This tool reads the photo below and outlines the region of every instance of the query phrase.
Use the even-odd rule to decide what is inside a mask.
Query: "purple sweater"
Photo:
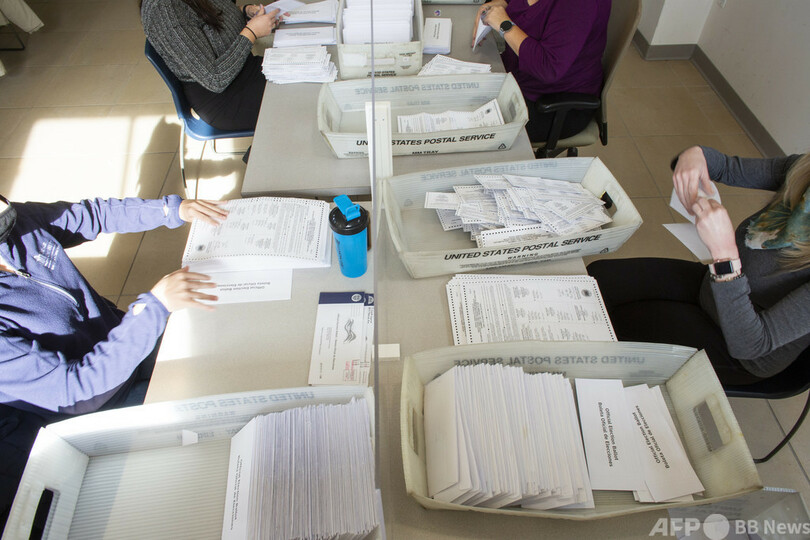
[[[506,70],[513,74],[527,100],[536,101],[540,95],[561,92],[576,92],[600,95],[603,78],[601,59],[606,45],[607,25],[611,7],[611,0],[539,0],[529,7],[527,0],[510,0],[506,10],[512,21],[529,36],[520,46],[518,55],[507,45],[502,58]]]
[[[6,242],[0,243],[0,255],[7,264],[18,270],[17,274],[0,271],[0,402],[26,408],[25,403],[49,411],[75,414],[95,410],[128,380],[139,363],[150,354],[163,332],[169,313],[159,300],[150,293],[141,294],[124,315],[95,291],[69,259],[64,249],[95,239],[100,233],[148,231],[162,225],[173,229],[184,223],[178,213],[180,197],[172,195],[159,200],[126,199],[86,200],[79,203],[13,203],[19,217]]]

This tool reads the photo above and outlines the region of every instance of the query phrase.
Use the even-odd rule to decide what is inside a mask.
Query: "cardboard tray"
[[[705,352],[686,347],[657,344],[618,342],[556,342],[524,341],[517,342],[459,346],[426,351],[405,359],[402,383],[400,418],[402,451],[406,490],[419,504],[428,509],[469,511],[576,520],[590,520],[672,508],[715,503],[763,488],[757,470],[733,412]],[[465,506],[437,501],[427,496],[427,486],[423,418],[424,384],[456,365],[467,365],[475,363],[499,363],[522,366],[526,372],[560,372],[570,379],[579,377],[622,379],[626,385],[641,384],[660,385],[690,460],[705,489],[704,496],[692,502],[672,503],[641,503],[634,501],[632,492],[594,491],[595,509],[539,510],[514,508],[495,509]]]
[[[424,155],[463,152],[505,150],[510,148],[528,120],[528,111],[518,85],[511,74],[492,73],[421,77],[397,77],[376,80],[374,92],[377,100],[391,102],[391,112],[393,155]],[[365,110],[365,103],[371,100],[371,87],[368,80],[329,83],[322,86],[318,98],[318,128],[332,151],[339,158],[367,157],[368,153]],[[396,116],[423,112],[438,113],[450,110],[472,111],[492,100],[496,98],[504,118],[504,125],[491,127],[423,133],[400,133],[396,131]]]
[[[642,225],[642,218],[617,180],[598,158],[559,158],[480,165],[415,173],[382,180],[381,190],[390,236],[400,258],[412,277],[418,278],[532,262],[570,258],[615,251]],[[424,208],[425,193],[429,191],[452,192],[454,185],[477,185],[474,174],[500,174],[504,173],[580,183],[585,188],[598,197],[608,196],[612,204],[612,222],[597,230],[545,240],[526,241],[493,248],[477,248],[467,233],[460,230],[443,231],[435,210]]]
[[[45,489],[55,493],[42,538],[189,539],[220,538],[222,532],[231,437],[255,416],[292,408],[323,403],[346,403],[352,398],[366,397],[369,405],[372,438],[374,429],[373,391],[360,386],[330,387],[326,386],[229,394],[125,408],[82,416],[50,425],[40,431],[30,455],[2,537],[6,539],[29,538],[38,504]],[[200,441],[195,444],[186,444],[194,436]]]

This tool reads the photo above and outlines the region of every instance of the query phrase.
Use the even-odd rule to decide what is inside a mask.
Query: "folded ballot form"
[[[223,207],[229,212],[227,219],[216,226],[197,220],[193,221],[181,262],[193,271],[208,274],[218,287],[209,291],[219,297],[221,302],[240,302],[281,299],[290,297],[291,271],[296,268],[329,267],[331,262],[331,239],[328,229],[328,202],[302,199],[261,197],[228,201]]]

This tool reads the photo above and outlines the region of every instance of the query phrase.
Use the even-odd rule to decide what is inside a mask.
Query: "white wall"
[[[713,0],[665,0],[656,31],[651,45],[678,44],[690,44],[697,43],[704,28],[704,24],[713,4]]]
[[[642,0],[642,12],[638,28],[639,31],[644,37],[648,43],[652,44],[654,36],[664,4],[664,0]]]
[[[786,154],[810,151],[810,3],[806,0],[729,0],[723,9],[713,3],[698,44],[712,62]]]

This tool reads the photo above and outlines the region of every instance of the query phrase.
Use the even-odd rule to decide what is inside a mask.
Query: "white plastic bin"
[[[504,150],[509,149],[528,120],[528,113],[524,99],[513,76],[505,73],[492,73],[445,76],[384,78],[376,80],[374,91],[378,100],[391,102],[391,121],[394,128],[392,135],[393,155],[425,155],[445,153]],[[366,157],[369,153],[366,131],[365,104],[371,100],[371,86],[368,80],[331,82],[322,86],[318,100],[318,128],[335,155],[340,158]],[[496,98],[505,122],[502,126],[424,133],[396,133],[396,117],[424,112],[438,113],[450,110],[472,111]]]
[[[590,520],[672,508],[714,503],[761,489],[761,481],[747,445],[728,401],[705,352],[686,347],[658,344],[619,342],[558,342],[525,341],[517,342],[450,347],[423,352],[405,359],[402,382],[400,419],[402,451],[406,491],[427,509],[470,511],[577,520]],[[525,371],[563,373],[568,379],[581,378],[621,379],[626,386],[638,384],[660,385],[691,463],[705,488],[704,495],[691,502],[669,503],[639,503],[634,500],[632,492],[594,491],[595,508],[538,510],[519,508],[490,509],[441,502],[428,497],[424,434],[423,403],[425,384],[456,365],[469,365],[477,363],[498,363],[522,366]]]
[[[383,180],[381,189],[389,232],[393,243],[403,263],[412,277],[416,278],[470,271],[529,262],[548,261],[615,251],[642,225],[642,218],[617,180],[598,158],[560,158],[491,164],[473,165],[468,167],[429,171],[398,176]],[[541,241],[535,240],[490,248],[477,248],[467,233],[460,230],[443,231],[435,210],[424,208],[425,192],[452,192],[454,185],[477,185],[474,174],[505,174],[503,173],[580,183],[585,188],[598,197],[608,196],[612,202],[612,222],[597,230]]]

